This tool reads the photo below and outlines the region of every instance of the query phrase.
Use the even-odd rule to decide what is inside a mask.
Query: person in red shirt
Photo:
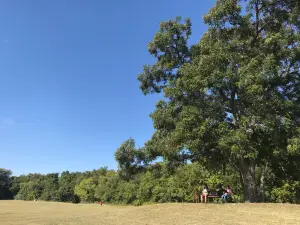
[[[102,200],[101,199],[99,203],[102,207],[103,203]]]
[[[225,192],[221,197],[223,201],[226,201],[226,199],[231,197],[232,193],[232,192],[229,186],[228,185],[225,191]]]

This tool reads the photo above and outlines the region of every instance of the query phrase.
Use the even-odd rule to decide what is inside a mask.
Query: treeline
[[[233,202],[243,202],[243,188],[241,184],[239,174],[232,168],[228,166],[222,170],[210,169],[200,163],[183,163],[179,165],[170,165],[170,162],[162,162],[141,167],[135,167],[135,173],[128,174],[128,170],[122,169],[116,171],[105,168],[101,168],[97,170],[82,172],[71,172],[65,171],[61,173],[52,173],[44,175],[40,174],[32,174],[17,176],[11,176],[11,172],[7,170],[1,169],[0,184],[0,199],[33,200],[55,201],[77,203],[81,202],[92,203],[97,202],[101,200],[106,203],[121,204],[129,204],[140,205],[144,203],[187,202],[193,202],[194,198],[195,189],[201,190],[203,184],[207,184],[212,189],[216,188],[219,184],[230,185],[234,193],[233,198]],[[299,203],[300,199],[300,181],[282,180],[270,170],[266,175],[262,192],[263,196],[262,201],[269,202],[282,202]],[[258,172],[257,177],[259,185],[260,174]]]

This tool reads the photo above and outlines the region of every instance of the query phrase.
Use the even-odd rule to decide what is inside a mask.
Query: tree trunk
[[[267,164],[263,167],[262,168],[260,179],[259,190],[259,200],[260,202],[264,202],[265,200],[264,191],[265,193],[265,177],[268,166],[268,164]]]
[[[260,181],[259,194],[259,198],[260,202],[264,202],[265,201],[264,194],[264,181],[265,175],[263,174],[262,173]]]
[[[243,183],[242,183],[244,191],[244,198],[245,202],[257,202],[258,199],[256,182],[255,175],[255,162],[254,160],[250,160],[244,159],[240,161],[240,171],[242,175],[242,177]]]

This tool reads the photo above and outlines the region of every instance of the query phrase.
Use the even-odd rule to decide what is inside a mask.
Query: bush
[[[14,199],[17,200],[26,200],[25,196],[21,193],[18,193],[15,197],[14,195]]]
[[[222,199],[220,198],[214,198],[213,201],[214,204],[221,204],[222,203]]]
[[[134,202],[133,200],[133,204],[132,202],[133,206],[136,206],[137,207],[142,205],[142,202],[139,200],[135,200]]]
[[[81,202],[81,200],[79,196],[78,195],[74,195],[72,199],[72,203],[77,204]]]
[[[271,193],[271,197],[273,201],[280,203],[296,203],[300,200],[297,199],[297,192],[300,186],[300,183],[298,182],[291,182],[293,183],[286,182],[288,183],[284,183],[281,187],[273,189]]]
[[[52,200],[52,197],[50,193],[48,192],[43,192],[40,198],[41,200],[48,201]]]
[[[240,203],[244,202],[243,197],[238,195],[232,195],[232,202],[235,203]]]

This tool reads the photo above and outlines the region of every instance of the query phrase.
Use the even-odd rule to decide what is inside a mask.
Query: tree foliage
[[[9,170],[5,170],[7,169],[0,168],[0,199],[8,199],[12,197],[12,194],[10,190],[11,184],[11,176],[12,172]]]
[[[233,0],[217,0],[215,5],[203,18],[209,28],[197,44],[190,47],[182,48],[183,52],[169,51],[169,46],[177,46],[177,39],[171,38],[177,32],[176,37],[187,37],[185,29],[189,28],[188,34],[190,34],[190,23],[181,23],[177,20],[162,23],[162,27],[150,44],[149,52],[156,57],[157,61],[152,67],[161,69],[160,73],[146,71],[137,78],[141,81],[141,90],[147,94],[157,90],[162,91],[167,100],[158,102],[155,111],[151,116],[153,120],[156,131],[152,138],[146,145],[148,151],[171,159],[186,148],[190,153],[187,157],[193,161],[203,160],[209,163],[230,164],[241,175],[241,182],[244,188],[244,198],[248,201],[258,201],[258,184],[256,180],[257,168],[265,166],[299,154],[300,100],[300,77],[299,71],[300,65],[299,2],[295,0],[249,0],[244,2]],[[189,56],[183,60],[177,60],[179,56]]]

